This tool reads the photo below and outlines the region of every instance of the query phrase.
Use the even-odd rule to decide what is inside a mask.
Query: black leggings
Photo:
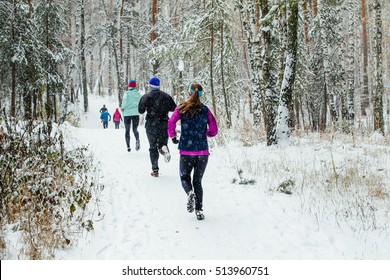
[[[194,190],[196,198],[195,210],[202,210],[203,204],[203,197],[202,178],[204,174],[208,161],[208,156],[192,156],[180,155],[180,177],[182,186],[186,193],[192,190]],[[191,180],[191,173],[194,169],[192,183]]]
[[[158,171],[159,169],[158,161],[159,159],[159,154],[163,146],[167,146],[168,142],[167,121],[162,121],[164,122],[154,123],[152,124],[147,122],[145,125],[147,136],[149,143],[149,149],[150,159],[152,166],[152,170],[154,171]]]
[[[136,141],[139,141],[139,134],[138,130],[139,120],[139,116],[126,116],[124,117],[125,131],[125,137],[127,148],[130,148],[130,127],[132,122],[132,127],[133,133],[135,137]]]

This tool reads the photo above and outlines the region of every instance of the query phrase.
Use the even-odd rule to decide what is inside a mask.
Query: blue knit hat
[[[153,87],[158,88],[160,87],[160,79],[156,77],[152,77],[149,82],[149,85]]]

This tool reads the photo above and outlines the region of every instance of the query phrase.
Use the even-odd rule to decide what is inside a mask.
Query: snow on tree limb
[[[273,5],[269,11],[267,15],[259,20],[259,23],[264,26],[264,25],[268,24],[276,13],[279,7],[279,5]]]

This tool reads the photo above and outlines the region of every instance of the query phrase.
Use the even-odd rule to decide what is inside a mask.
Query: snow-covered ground
[[[344,223],[342,217],[335,217],[334,211],[328,211],[325,207],[337,203],[338,199],[319,195],[311,197],[303,194],[305,189],[301,186],[295,186],[295,191],[290,195],[276,191],[278,184],[290,178],[300,178],[305,175],[298,172],[321,164],[331,157],[335,166],[329,165],[329,172],[338,170],[338,164],[349,161],[348,156],[360,157],[359,150],[364,156],[371,147],[352,148],[342,143],[336,143],[329,148],[320,140],[300,140],[287,147],[266,147],[264,142],[252,147],[244,147],[233,139],[225,141],[225,145],[217,145],[215,140],[203,182],[205,220],[199,221],[191,214],[186,211],[186,196],[181,186],[178,171],[179,157],[177,146],[169,142],[172,158],[168,164],[160,158],[160,178],[150,177],[151,171],[145,127],[140,125],[141,150],[136,152],[134,148],[134,137],[131,132],[132,153],[126,151],[123,126],[116,131],[111,121],[107,130],[103,130],[99,118],[99,110],[104,102],[112,115],[117,106],[112,102],[95,98],[90,98],[90,113],[82,117],[81,128],[70,128],[73,140],[89,146],[101,171],[99,180],[102,190],[99,196],[100,217],[94,216],[94,230],[83,234],[74,248],[58,252],[57,259],[92,260],[286,260],[319,260],[390,259],[390,242],[387,228],[363,231],[348,225],[351,221]],[[378,176],[390,175],[389,146],[380,147],[380,153],[372,162],[367,158],[367,165],[380,169]],[[382,202],[383,209],[376,209],[375,224],[386,225],[388,221],[389,198],[386,194]],[[241,185],[232,183],[234,178],[238,179],[237,167],[242,167],[245,176],[257,180],[255,185]],[[279,162],[291,163],[286,178],[281,178],[275,170]],[[389,181],[385,179],[383,187],[389,191]]]

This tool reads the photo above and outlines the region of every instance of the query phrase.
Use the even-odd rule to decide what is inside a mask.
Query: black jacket
[[[158,89],[154,89],[143,95],[139,103],[138,108],[139,113],[142,114],[146,111],[147,112],[146,117],[146,122],[150,125],[156,124],[157,125],[162,122],[167,122],[169,118],[168,116],[168,112],[173,112],[176,107],[176,105],[172,97],[168,94]]]

